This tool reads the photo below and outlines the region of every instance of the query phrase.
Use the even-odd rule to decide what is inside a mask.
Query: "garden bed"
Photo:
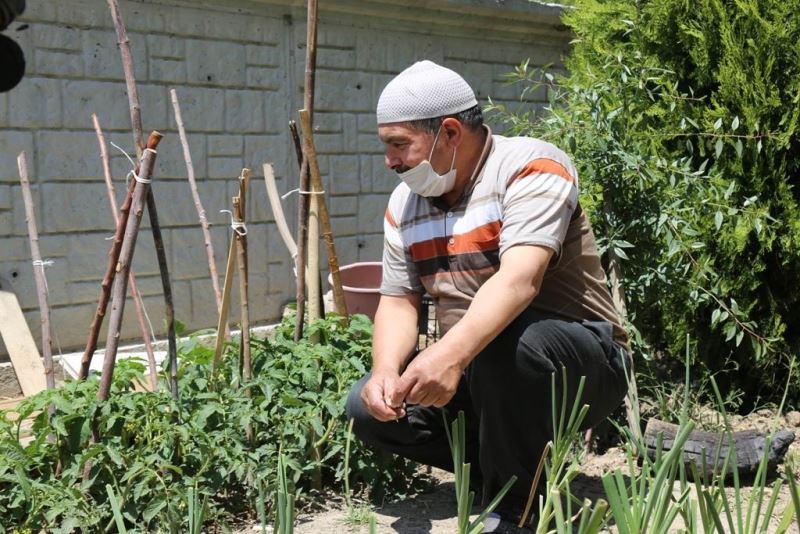
[[[377,506],[374,510],[379,532],[410,534],[451,534],[456,532],[456,501],[452,474],[438,469],[432,469],[432,490],[400,501]],[[359,534],[368,532],[368,527],[351,519],[344,499],[340,496],[329,496],[315,509],[299,513],[295,529],[296,534],[338,533],[347,534]],[[570,486],[576,495],[595,502],[600,498],[606,498],[601,479],[603,475],[618,469],[624,472],[626,468],[626,455],[620,447],[614,446],[599,454],[589,454],[582,463],[580,473]],[[760,410],[745,416],[731,416],[731,422],[734,431],[753,429],[763,431],[776,428],[785,428],[800,436],[800,412],[793,411],[779,418],[773,410]],[[775,476],[782,476],[787,465],[796,471],[800,460],[800,444],[796,441],[790,446],[784,465],[779,466],[777,472],[768,478],[771,484]],[[768,532],[774,532],[780,515],[787,506],[791,506],[791,496],[788,488],[785,484],[781,489]],[[260,531],[259,523],[251,523],[238,530],[236,534],[247,534]],[[669,532],[674,532],[683,526],[680,518]],[[788,531],[797,534],[800,530],[795,523]],[[745,493],[751,491],[750,481],[742,488]],[[707,417],[713,417],[713,410],[707,410]],[[729,499],[733,499],[733,490],[729,491]],[[612,526],[610,532],[617,532],[616,528]]]

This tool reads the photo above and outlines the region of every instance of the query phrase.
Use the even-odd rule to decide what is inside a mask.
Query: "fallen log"
[[[711,432],[696,430],[691,432],[683,450],[683,460],[687,469],[693,462],[701,475],[720,475],[729,455],[727,473],[732,473],[737,468],[739,475],[754,475],[766,453],[769,469],[774,469],[783,459],[795,437],[793,432],[786,430],[780,430],[771,435],[760,431],[748,430],[733,432]],[[662,454],[670,450],[679,431],[679,426],[654,419],[650,419],[645,429],[644,438],[648,456],[651,460],[655,459],[659,445],[659,438]],[[691,468],[687,470],[687,474],[691,474]]]

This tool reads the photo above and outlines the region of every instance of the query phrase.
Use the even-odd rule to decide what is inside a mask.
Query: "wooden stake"
[[[121,56],[126,83],[130,114],[135,144],[137,152],[137,160],[141,158],[144,142],[140,108],[138,94],[133,67],[133,60],[129,41],[126,29],[117,0],[108,0],[108,4],[111,12],[117,36],[118,46]]]
[[[29,179],[25,153],[23,150],[19,155],[17,160],[25,211],[34,270],[34,275],[40,311],[42,353],[46,383],[48,389],[53,389],[55,385],[51,343],[50,315],[46,277],[39,247],[39,240]]]
[[[308,317],[309,323],[321,317],[323,309],[319,265],[319,235],[318,204],[312,195],[301,193],[298,200],[298,271],[308,273],[303,280],[298,276],[298,282],[304,287],[297,287],[298,310],[294,338],[298,342],[302,337],[305,317],[306,285],[308,296]],[[307,0],[307,21],[306,54],[304,84],[304,109],[308,109],[313,123],[317,42],[318,0]],[[297,151],[300,159],[299,191],[310,191],[308,165],[305,156],[301,156],[302,151]],[[296,124],[292,131],[297,148],[299,139],[296,133]],[[313,342],[318,342],[318,336],[314,336]]]
[[[123,203],[121,207],[116,229],[108,259],[107,267],[101,285],[101,295],[98,301],[94,317],[90,326],[86,346],[82,357],[79,378],[84,380],[88,377],[91,361],[95,352],[101,326],[106,313],[108,303],[110,299],[111,288],[115,278],[119,256],[132,202],[133,191],[136,184],[135,180],[131,180]]]
[[[246,219],[246,200],[250,174],[250,169],[243,169],[239,179],[239,196],[233,198],[233,217],[235,228],[234,236],[236,243],[239,274],[241,336],[240,350],[241,374],[243,382],[249,381],[252,377],[252,366],[250,344],[250,330],[248,288],[247,230],[245,225]]]
[[[291,256],[294,262],[297,256],[297,246],[292,236],[287,223],[281,202],[281,198],[278,192],[272,164],[266,162],[263,166],[264,179],[269,203],[275,218],[275,223],[278,229],[279,233]]]
[[[132,204],[133,217],[128,218],[117,265],[117,271],[120,275],[114,277],[112,292],[112,306],[109,321],[108,332],[103,370],[97,395],[97,399],[103,401],[108,399],[112,381],[124,310],[128,276],[133,258],[137,236],[150,184],[136,180],[133,193]],[[162,137],[160,133],[154,131],[150,136],[147,147],[142,156],[139,175],[141,180],[151,180],[153,168],[157,153],[156,148]]]
[[[321,292],[319,246],[319,200],[317,195],[309,194],[309,205],[307,239],[307,261],[308,277],[307,281],[308,287],[307,303],[308,307],[308,322],[312,323],[322,317],[323,313],[323,307],[321,304]],[[319,336],[315,335],[311,340],[314,344],[319,341]],[[313,191],[313,187],[309,187],[309,191]]]
[[[335,307],[342,316],[345,325],[348,321],[348,314],[341,281],[337,256],[331,228],[330,218],[322,189],[322,183],[313,138],[309,113],[305,110],[300,110],[300,118],[303,131],[304,151],[308,164],[311,181],[312,203],[316,197],[318,204],[320,221],[327,250],[329,268],[332,276]],[[314,278],[313,273],[309,276]]]
[[[183,149],[189,183],[200,223],[202,228],[212,284],[218,310],[218,314],[222,307],[222,297],[219,283],[214,251],[210,232],[205,210],[202,204],[198,191],[190,151],[181,113],[177,94],[175,89],[171,89],[170,93],[177,125],[181,142]]]
[[[166,319],[168,324],[168,340],[171,371],[171,387],[173,396],[177,396],[177,388],[176,375],[177,371],[175,331],[174,324],[174,306],[172,300],[171,286],[163,241],[159,224],[154,196],[151,188],[147,188],[147,203],[149,218],[164,290]],[[108,0],[117,35],[126,83],[133,134],[137,153],[137,159],[141,160],[144,143],[140,108],[134,73],[132,54],[130,48],[130,44],[117,0]]]
[[[158,218],[155,200],[152,188],[147,188],[147,207],[162,284],[165,301],[165,318],[167,325],[168,351],[168,357],[170,369],[170,388],[173,398],[178,398],[177,369],[177,357],[176,338],[173,297],[165,249]]]
[[[291,120],[289,126],[300,170],[297,218],[297,254],[295,260],[297,272],[296,283],[296,294],[297,310],[295,324],[294,340],[299,341],[303,336],[305,313],[306,292],[307,278],[306,271],[309,207],[310,195],[303,193],[309,191],[308,167],[302,152],[301,144],[297,128],[296,122]]]
[[[233,280],[237,248],[236,239],[231,236],[226,266],[226,270],[223,288],[222,305],[219,315],[214,356],[212,362],[212,378],[216,376],[216,372],[220,364],[222,355],[225,337],[224,333],[228,330],[228,316],[230,303],[231,289],[233,284]]]
[[[306,57],[304,87],[304,108],[309,111],[310,121],[313,122],[314,97],[315,87],[315,78],[317,47],[318,0],[308,0],[307,5],[307,18]]]
[[[157,370],[150,332],[146,319],[144,305],[136,283],[136,278],[132,268],[129,274],[129,285],[135,308],[137,319],[148,360],[150,384],[151,390],[155,391],[158,386]],[[103,132],[96,114],[91,114],[101,154],[101,160],[110,206],[116,227],[119,223],[119,213],[116,200],[107,148]]]

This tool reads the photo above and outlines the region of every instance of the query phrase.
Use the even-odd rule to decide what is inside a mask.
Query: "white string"
[[[285,199],[291,195],[295,193],[307,195],[321,195],[325,194],[325,191],[304,191],[298,188],[291,190],[281,196],[281,199]]]
[[[34,267],[37,266],[41,268],[43,281],[45,286],[45,291],[49,296],[49,290],[45,273],[45,267],[52,266],[55,262],[52,260],[35,260],[31,262]]]
[[[221,213],[229,213],[231,220],[231,227],[238,235],[243,236],[247,235],[247,229],[246,224],[242,221],[236,221],[233,216],[233,213],[229,210],[220,210]]]
[[[126,176],[126,180],[129,181],[132,176],[137,182],[144,184],[150,184],[152,180],[143,178],[135,173],[136,164],[132,158],[127,152],[117,145],[112,141],[110,141],[110,144],[124,155],[128,159],[132,166],[132,168]],[[145,151],[156,152],[148,147]]]

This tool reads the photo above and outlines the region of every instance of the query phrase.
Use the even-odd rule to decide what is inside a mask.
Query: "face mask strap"
[[[443,124],[440,124],[440,126],[435,136],[433,145],[429,154],[428,161],[430,161],[437,142],[442,129]]]
[[[442,122],[435,136],[434,141],[428,159],[429,163],[432,158],[433,152],[434,150],[443,126]],[[456,149],[454,149],[450,170],[453,170],[456,154]]]

